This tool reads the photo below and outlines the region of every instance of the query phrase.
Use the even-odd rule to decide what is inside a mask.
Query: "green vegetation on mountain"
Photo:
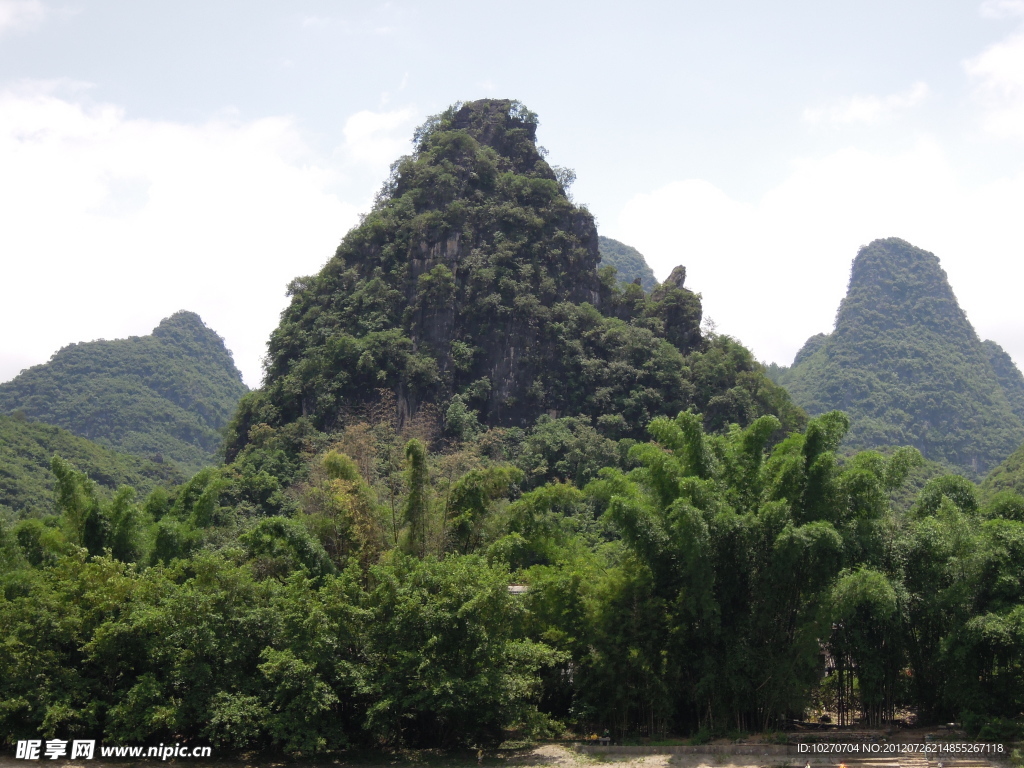
[[[476,427],[529,427],[541,416],[589,416],[609,437],[639,437],[649,419],[693,407],[720,412],[719,422],[749,423],[767,412],[779,415],[786,430],[800,426],[803,416],[744,349],[726,339],[705,338],[700,331],[700,298],[684,287],[685,270],[680,268],[648,295],[636,284],[620,287],[611,268],[598,272],[598,238],[591,214],[570,202],[556,172],[537,151],[536,116],[514,101],[485,100],[452,107],[417,130],[415,153],[398,160],[372,211],[346,237],[319,275],[294,280],[289,289],[292,299],[269,343],[265,387],[245,397],[228,441],[229,460],[245,446],[254,425],[305,424],[319,432],[338,430],[388,391],[393,394],[402,424],[425,407],[433,408],[461,434]]]
[[[109,448],[160,462],[173,462],[191,473],[214,461],[222,439],[221,434],[246,389],[222,339],[193,313],[181,311],[162,321],[151,335],[111,341],[104,340],[73,344],[60,350],[47,363],[27,369],[10,382],[0,384],[0,413],[21,412],[30,419],[58,426]]]
[[[657,281],[653,272],[646,262],[642,254],[634,248],[611,238],[599,235],[598,240],[600,259],[599,267],[611,266],[616,268],[616,277],[621,284],[625,285],[638,281],[644,291],[649,292],[655,288]]]
[[[985,340],[982,344],[991,366],[1013,413],[1024,423],[1024,377],[1011,358],[995,341]]]
[[[0,417],[0,506],[8,508],[19,516],[52,514],[54,477],[50,470],[50,462],[55,454],[67,459],[79,467],[104,488],[112,490],[121,485],[132,485],[145,494],[159,485],[174,485],[185,480],[185,476],[173,464],[160,464],[113,451],[64,429],[30,421],[20,414]]]
[[[101,486],[111,491],[122,485],[130,485],[142,492],[148,492],[158,485],[174,485],[186,479],[173,464],[159,464],[140,458],[111,450],[60,428],[28,420],[21,413],[0,416],[0,506],[5,506],[19,515],[41,515],[54,513],[53,494],[55,479],[50,470],[51,459],[56,453],[72,462]]]
[[[923,724],[959,720],[979,739],[1012,738],[1024,732],[1024,498],[1011,491],[985,498],[968,478],[944,473],[912,447],[853,453],[841,450],[851,420],[836,410],[808,420],[739,343],[700,330],[700,298],[685,288],[682,267],[649,293],[600,269],[593,219],[565,196],[562,178],[535,151],[536,117],[514,101],[482,101],[460,106],[427,121],[413,155],[398,162],[376,205],[319,275],[292,282],[292,303],[271,340],[265,387],[244,397],[230,431],[225,464],[203,468],[185,483],[139,496],[128,486],[106,495],[71,461],[53,458],[55,515],[16,520],[0,514],[0,740],[97,734],[113,743],[211,743],[221,750],[278,750],[303,757],[352,748],[490,746],[505,739],[609,731],[617,738],[689,733],[703,739],[829,713],[842,725],[880,725],[911,709]],[[812,363],[832,342],[822,336],[801,359]]]
[[[1024,444],[1002,462],[991,470],[981,483],[982,492],[987,498],[1003,491],[1012,491],[1019,494],[1024,495]]]
[[[842,300],[833,334],[812,336],[798,353],[791,369],[774,369],[771,374],[788,389],[795,402],[814,415],[838,408],[850,415],[853,424],[847,444],[854,448],[912,445],[927,458],[951,464],[977,478],[999,463],[1024,441],[1024,425],[1019,412],[1024,399],[1024,379],[1006,354],[993,342],[982,343],[959,306],[936,257],[900,239],[877,240],[861,249],[853,265],[847,296]]]

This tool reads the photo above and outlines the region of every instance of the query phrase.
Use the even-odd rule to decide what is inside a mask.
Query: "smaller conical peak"
[[[961,309],[938,259],[934,254],[914,246],[902,239],[896,237],[876,240],[860,249],[853,263],[847,295],[841,303],[837,317],[836,330],[841,332],[854,326],[859,327],[870,317],[872,324],[879,322],[894,325],[929,325],[952,323],[964,330],[970,327],[965,315]]]
[[[190,330],[194,332],[210,331],[197,313],[186,310],[179,310],[168,317],[163,319],[153,331],[153,335],[159,336],[166,335],[173,330]]]
[[[180,310],[161,321],[153,331],[152,335],[165,341],[175,343],[200,342],[205,346],[215,348],[224,348],[224,343],[222,337],[206,325],[198,314],[185,310]]]

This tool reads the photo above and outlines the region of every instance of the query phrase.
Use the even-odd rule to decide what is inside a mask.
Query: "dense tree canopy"
[[[774,415],[708,433],[701,416],[689,411],[651,421],[648,441],[603,438],[583,417],[546,418],[534,430],[489,429],[434,453],[429,431],[400,430],[394,418],[351,424],[307,456],[305,477],[288,485],[267,472],[279,460],[278,435],[266,434],[232,465],[204,470],[180,487],[139,498],[126,486],[109,498],[63,458],[53,460],[59,516],[0,522],[0,732],[6,737],[101,734],[111,741],[205,740],[226,748],[269,747],[306,754],[353,746],[495,744],[510,730],[535,735],[610,728],[617,736],[769,729],[818,713],[879,724],[912,707],[925,721],[959,719],[983,736],[1009,732],[1023,704],[1024,498],[1009,491],[983,504],[972,482],[949,474],[929,480],[907,512],[892,503],[922,457],[912,448],[842,457],[836,452],[850,424],[841,412],[826,413],[773,447]]]

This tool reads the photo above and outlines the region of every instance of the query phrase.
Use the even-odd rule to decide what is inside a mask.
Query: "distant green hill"
[[[997,493],[1004,491],[1012,491],[1024,496],[1024,445],[1022,445],[1001,463],[990,471],[980,485],[981,495],[985,498],[990,498]]]
[[[982,344],[994,372],[1001,386],[1009,404],[1015,415],[1024,423],[1024,377],[1011,358],[996,342],[986,339]]]
[[[981,342],[957,301],[936,256],[897,238],[877,240],[862,248],[854,261],[847,296],[842,300],[833,333],[813,335],[798,353],[790,369],[770,368],[771,376],[788,389],[795,402],[814,416],[837,408],[849,413],[853,424],[846,444],[855,449],[911,444],[927,458],[959,467],[973,476],[980,476],[1004,459],[1024,441],[1024,380],[1006,353],[993,342]]]
[[[611,238],[599,235],[598,240],[600,259],[599,267],[614,266],[617,271],[617,277],[621,284],[631,283],[638,279],[642,288],[649,293],[658,284],[654,274],[641,253],[634,248]]]
[[[181,311],[161,322],[151,335],[111,341],[102,340],[69,345],[55,354],[49,362],[28,369],[11,381],[0,385],[0,413],[22,412],[27,418],[67,429],[108,448],[162,462],[174,461],[190,473],[213,461],[221,440],[221,432],[246,389],[223,340],[194,313]]]
[[[138,457],[116,452],[57,427],[27,420],[22,414],[0,415],[0,506],[6,506],[19,515],[48,513],[52,511],[52,495],[54,480],[49,468],[53,454],[60,454],[102,486],[112,490],[121,485],[132,485],[141,493],[147,493],[156,485],[175,485],[187,479],[176,466],[168,463],[159,464]]]

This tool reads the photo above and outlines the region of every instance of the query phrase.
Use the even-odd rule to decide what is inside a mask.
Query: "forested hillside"
[[[536,116],[516,102],[488,100],[456,105],[419,128],[413,155],[400,159],[372,209],[318,275],[294,280],[291,301],[271,339],[265,385],[244,397],[230,428],[225,462],[142,497],[126,486],[106,495],[74,462],[53,458],[55,516],[16,520],[0,514],[0,740],[100,734],[112,743],[210,743],[225,750],[275,750],[304,758],[359,748],[487,747],[504,741],[609,731],[615,739],[685,735],[701,742],[750,730],[779,731],[798,718],[887,727],[911,713],[922,724],[961,722],[974,739],[1021,738],[1024,723],[1024,496],[990,493],[930,462],[913,446],[857,453],[839,448],[857,422],[834,410],[808,420],[738,342],[700,329],[701,307],[680,266],[649,293],[599,265],[593,218],[564,194],[569,175],[548,164],[535,147]],[[868,331],[890,355],[887,306],[867,296],[845,305],[836,334]],[[963,341],[965,320],[921,291],[921,328]],[[912,248],[895,275],[904,294],[929,274]],[[911,248],[900,241],[879,241],[850,283],[871,277],[870,262]],[[815,362],[833,337],[823,337],[800,357]],[[993,387],[1000,387],[986,350],[976,343]]]
[[[72,462],[101,486],[111,491],[122,485],[129,485],[146,494],[158,485],[173,486],[188,479],[174,464],[160,464],[109,449],[57,427],[30,421],[22,414],[9,415],[0,415],[0,507],[6,507],[18,516],[51,514],[56,512],[53,496],[55,480],[50,470],[51,459],[57,454]]]
[[[1024,376],[1007,353],[995,341],[985,340],[982,344],[988,356],[989,362],[1001,386],[1012,411],[1024,423]]]
[[[72,344],[55,353],[49,362],[24,371],[12,381],[0,384],[0,413],[21,412],[30,419],[58,426],[106,447],[160,462],[173,462],[190,473],[213,462],[222,438],[221,432],[247,389],[220,337],[195,314],[182,311],[162,321],[150,336]]]
[[[388,391],[394,396],[401,424],[426,407],[443,416],[451,434],[462,435],[481,426],[531,426],[539,416],[586,416],[608,437],[642,436],[642,426],[656,416],[696,407],[715,428],[732,421],[747,425],[766,412],[779,415],[786,430],[797,427],[804,418],[746,350],[728,339],[702,337],[700,299],[686,287],[682,266],[648,295],[639,285],[619,287],[613,269],[598,273],[599,246],[592,215],[569,200],[558,174],[539,153],[536,142],[537,117],[513,101],[485,100],[457,106],[432,119],[417,132],[415,153],[397,162],[372,211],[347,236],[319,275],[296,279],[290,286],[292,301],[270,341],[265,386],[245,398],[228,442],[229,459],[246,445],[251,427],[262,423],[274,428],[302,421],[318,431],[338,430]]]
[[[627,284],[637,281],[644,291],[650,292],[657,284],[654,274],[641,253],[634,248],[611,238],[599,236],[600,267],[611,266],[616,268],[616,276],[620,283]]]
[[[918,448],[925,457],[954,465],[974,477],[981,477],[1024,441],[1021,407],[1024,402],[1024,379],[1004,351],[992,341],[981,342],[957,301],[936,256],[896,238],[888,238],[863,247],[854,261],[848,291],[840,306],[833,334],[812,336],[797,355],[791,368],[772,371],[777,381],[785,385],[795,401],[813,415],[840,408],[853,419],[848,443],[853,449],[908,445]]]
[[[981,484],[982,491],[988,498],[1004,491],[1011,491],[1024,495],[1024,444],[1001,463],[990,471]]]

